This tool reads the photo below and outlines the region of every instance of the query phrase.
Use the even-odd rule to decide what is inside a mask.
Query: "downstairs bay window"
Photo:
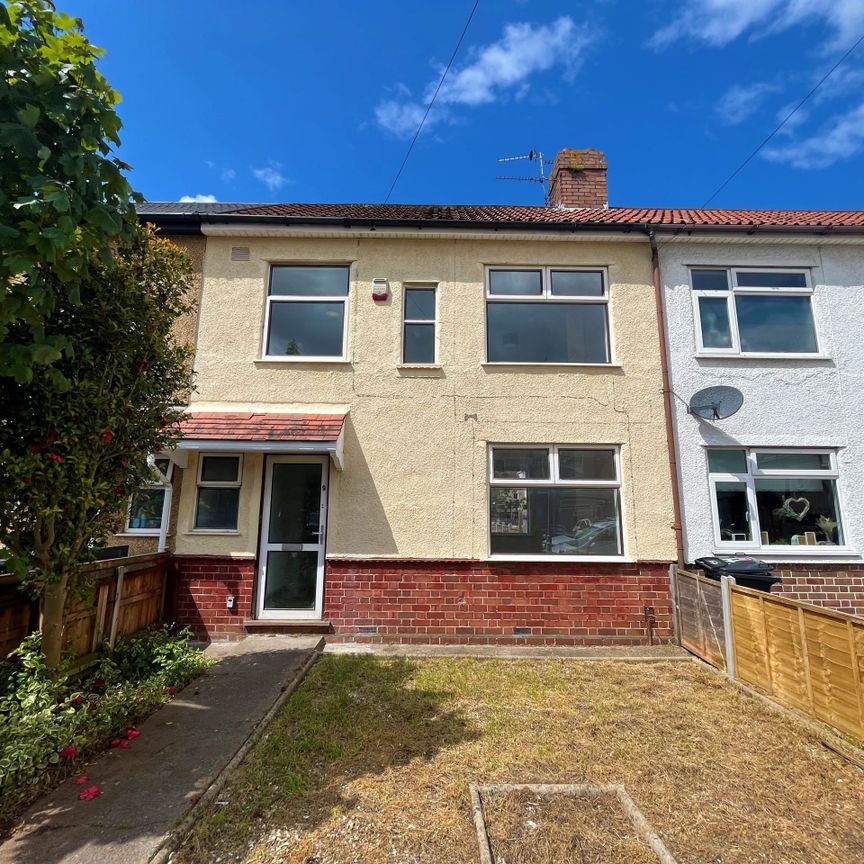
[[[517,557],[560,556],[618,557],[622,555],[619,456],[615,447],[557,446],[495,446],[490,449],[489,482],[490,551],[493,556]]]
[[[708,463],[716,544],[719,549],[763,549],[778,552],[784,547],[841,547],[845,545],[837,489],[836,455],[833,451],[732,449],[708,449]]]

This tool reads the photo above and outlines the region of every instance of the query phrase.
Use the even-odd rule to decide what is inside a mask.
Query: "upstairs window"
[[[131,497],[124,533],[152,536],[159,535],[165,513],[166,490],[170,487],[173,471],[173,463],[166,457],[157,457],[154,462],[153,480],[135,491]]]
[[[239,501],[242,478],[242,457],[238,455],[223,455],[201,455],[198,461],[197,496],[194,526],[196,530],[223,531],[236,531],[238,527]]]
[[[621,555],[620,482],[618,451],[612,447],[557,446],[494,446],[490,456],[490,554],[510,557],[548,555],[613,557]]]
[[[315,266],[273,265],[270,270],[265,327],[264,359],[344,361],[347,355],[347,304],[349,289],[349,266]]]
[[[747,268],[691,268],[690,273],[696,308],[697,342],[700,351],[713,354],[746,355],[776,354],[781,355],[814,355],[819,353],[811,302],[812,290],[808,271]]]
[[[569,269],[552,267],[532,268],[494,268],[487,270],[487,363],[568,364],[610,364],[610,350],[608,328],[608,296],[605,272],[600,269]]]
[[[843,529],[838,500],[835,455],[832,451],[712,449],[708,450],[708,464],[714,514],[715,538],[719,549],[770,549],[778,552],[784,547],[835,547],[844,545]]]
[[[436,308],[436,289],[432,287],[406,287],[404,292],[403,329],[403,364],[436,364]]]

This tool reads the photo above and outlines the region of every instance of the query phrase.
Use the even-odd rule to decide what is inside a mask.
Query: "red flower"
[[[177,689],[175,686],[171,685],[172,686],[167,686],[165,687],[165,691],[169,696],[173,696],[176,695]]]
[[[129,741],[121,739],[113,739],[110,743],[110,747],[116,749],[124,749],[124,750],[129,748]]]
[[[105,431],[103,435],[103,439],[106,444],[110,444],[113,439],[113,433],[109,431]]]
[[[92,686],[94,689],[98,689],[104,686],[105,682],[103,678],[95,678],[92,682]]]
[[[44,445],[33,443],[31,443],[27,446],[31,453],[39,453]]]
[[[77,756],[77,748],[71,745],[65,747],[59,751],[60,757],[64,759],[75,759]]]
[[[102,795],[100,787],[94,785],[81,791],[78,796],[79,800],[92,800]]]
[[[127,740],[133,740],[141,735],[140,731],[134,728],[129,728],[126,732],[126,736]]]
[[[82,696],[78,695],[71,699],[71,703],[75,706],[78,707],[83,704],[84,700]]]
[[[85,784],[88,780],[88,776],[81,774],[83,775],[77,775],[72,778],[71,782],[75,785],[81,785]]]
[[[55,428],[52,425],[48,430],[46,438],[47,438],[48,443],[52,443],[56,442],[58,438],[58,434]]]
[[[63,457],[58,454],[50,454],[46,457],[50,460],[58,464],[62,464],[65,461]]]

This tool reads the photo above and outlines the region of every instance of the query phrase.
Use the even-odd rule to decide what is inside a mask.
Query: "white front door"
[[[265,470],[265,487],[262,511],[257,616],[263,619],[297,619],[318,618],[322,617],[328,466],[328,457],[272,456],[267,459]]]

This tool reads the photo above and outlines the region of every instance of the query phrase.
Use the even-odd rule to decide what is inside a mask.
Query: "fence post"
[[[677,570],[677,564],[673,562],[669,566],[670,591],[672,600],[672,611],[673,639],[675,644],[681,645],[680,630],[680,615],[678,593]]]
[[[124,576],[127,568],[123,565],[117,566],[117,582],[115,592],[115,598],[109,640],[109,646],[114,648],[118,626],[120,608],[123,591]]]
[[[726,656],[726,668],[727,676],[731,679],[736,679],[736,670],[734,636],[732,616],[732,586],[736,584],[734,577],[721,576],[721,598],[723,617],[724,636]]]

